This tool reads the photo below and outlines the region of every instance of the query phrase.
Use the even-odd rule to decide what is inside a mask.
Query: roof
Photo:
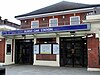
[[[6,19],[4,20],[0,20],[0,26],[3,25],[12,26],[10,27],[20,28],[20,25],[9,21]]]
[[[98,5],[89,5],[90,4],[74,3],[74,2],[67,2],[67,1],[63,1],[28,13],[30,13],[22,14],[22,15],[15,16],[15,18],[18,18],[18,17],[25,17],[25,16],[38,15],[38,14],[46,14],[46,13],[59,12],[59,11],[65,11],[66,10],[67,11],[67,10],[80,9],[80,8],[88,8],[88,7],[98,6]],[[100,5],[99,6],[100,6]]]

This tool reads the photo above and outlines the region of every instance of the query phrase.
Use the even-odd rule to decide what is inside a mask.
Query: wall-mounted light
[[[63,20],[65,17],[66,16],[62,16]]]
[[[26,35],[22,35],[23,38],[26,39]]]
[[[71,37],[74,37],[76,35],[72,34],[71,33]]]
[[[87,44],[85,43],[84,43],[85,45]]]
[[[25,20],[24,22],[26,23],[28,21]]]
[[[1,39],[0,39],[1,42],[3,40]]]
[[[47,43],[47,41],[43,42],[46,43]]]
[[[87,36],[89,37],[93,37],[93,34],[89,35]]]
[[[71,37],[74,37],[75,35],[75,31],[71,31],[70,34]]]
[[[43,20],[44,22],[45,18],[43,18]]]
[[[86,38],[86,36],[81,37],[84,38]]]

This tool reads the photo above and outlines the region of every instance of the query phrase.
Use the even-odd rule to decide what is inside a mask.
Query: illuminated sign
[[[67,25],[54,27],[42,28],[26,29],[22,30],[18,30],[4,31],[3,30],[2,35],[22,35],[25,34],[23,35],[27,34],[25,35],[30,34],[43,33],[50,32],[55,32],[68,31],[79,31],[86,30],[90,30],[90,25],[88,24],[81,24],[79,25]]]

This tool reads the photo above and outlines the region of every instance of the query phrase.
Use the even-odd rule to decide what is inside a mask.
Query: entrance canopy
[[[24,35],[33,34],[44,33],[57,32],[63,32],[68,31],[66,32],[71,31],[77,31],[90,30],[90,25],[88,24],[81,24],[79,25],[67,25],[55,27],[51,27],[41,28],[27,29],[21,30],[15,30],[7,31],[3,31],[2,34],[3,36],[12,35]]]

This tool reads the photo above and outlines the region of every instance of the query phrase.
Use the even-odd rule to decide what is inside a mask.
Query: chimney
[[[0,20],[2,20],[2,17],[0,15]]]
[[[8,19],[3,19],[6,21],[8,21]]]
[[[4,19],[4,24],[7,24],[8,19]]]

